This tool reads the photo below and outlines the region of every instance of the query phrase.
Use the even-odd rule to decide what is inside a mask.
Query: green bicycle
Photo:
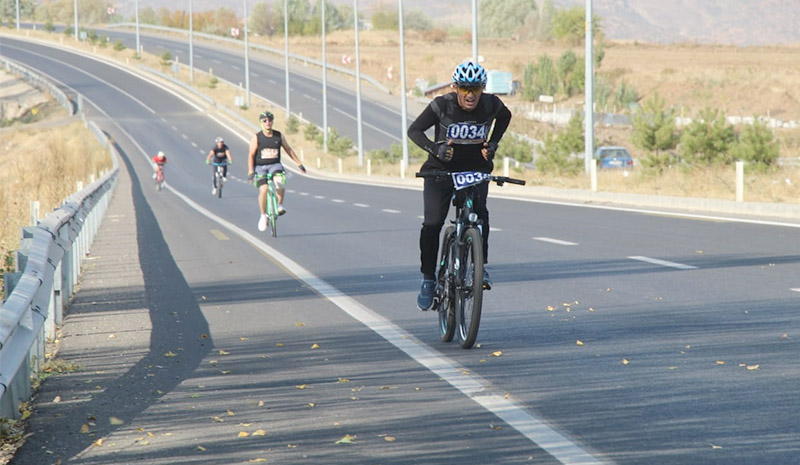
[[[258,181],[261,179],[266,179],[268,188],[266,203],[266,207],[269,227],[272,237],[277,237],[277,220],[279,216],[277,195],[274,181],[273,180],[274,176],[282,176],[284,184],[286,180],[285,174],[281,171],[276,173],[269,173],[265,175],[256,174],[254,177],[254,186],[258,187]]]

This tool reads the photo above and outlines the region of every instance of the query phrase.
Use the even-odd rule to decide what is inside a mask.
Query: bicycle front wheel
[[[222,198],[222,190],[223,186],[222,177],[218,171],[216,175],[217,194],[218,198]]]
[[[441,256],[437,278],[438,278],[438,317],[441,340],[444,342],[451,342],[454,336],[456,327],[455,320],[455,293],[453,277],[453,271],[455,244],[456,239],[454,226],[449,226],[445,231],[443,238],[441,252]]]
[[[483,280],[483,270],[484,266],[482,237],[480,231],[476,228],[468,228],[464,235],[464,240],[457,273],[456,292],[456,316],[458,339],[462,348],[467,349],[471,348],[476,340],[480,323],[482,304]]]

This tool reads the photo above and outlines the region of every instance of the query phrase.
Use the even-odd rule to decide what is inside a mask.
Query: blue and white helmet
[[[484,86],[487,82],[487,75],[485,69],[480,64],[468,61],[457,65],[452,76],[453,82],[458,85],[463,86]]]

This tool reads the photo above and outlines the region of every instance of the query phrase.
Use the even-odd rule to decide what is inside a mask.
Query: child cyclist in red
[[[156,181],[157,185],[160,186],[164,181],[164,166],[167,162],[167,158],[163,151],[159,151],[158,154],[152,157],[153,166],[155,172],[153,177]]]

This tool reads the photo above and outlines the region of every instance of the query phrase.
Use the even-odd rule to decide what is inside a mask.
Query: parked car
[[[634,165],[632,157],[625,147],[605,146],[600,146],[595,153],[595,159],[598,160],[598,168],[617,169],[632,169]]]

